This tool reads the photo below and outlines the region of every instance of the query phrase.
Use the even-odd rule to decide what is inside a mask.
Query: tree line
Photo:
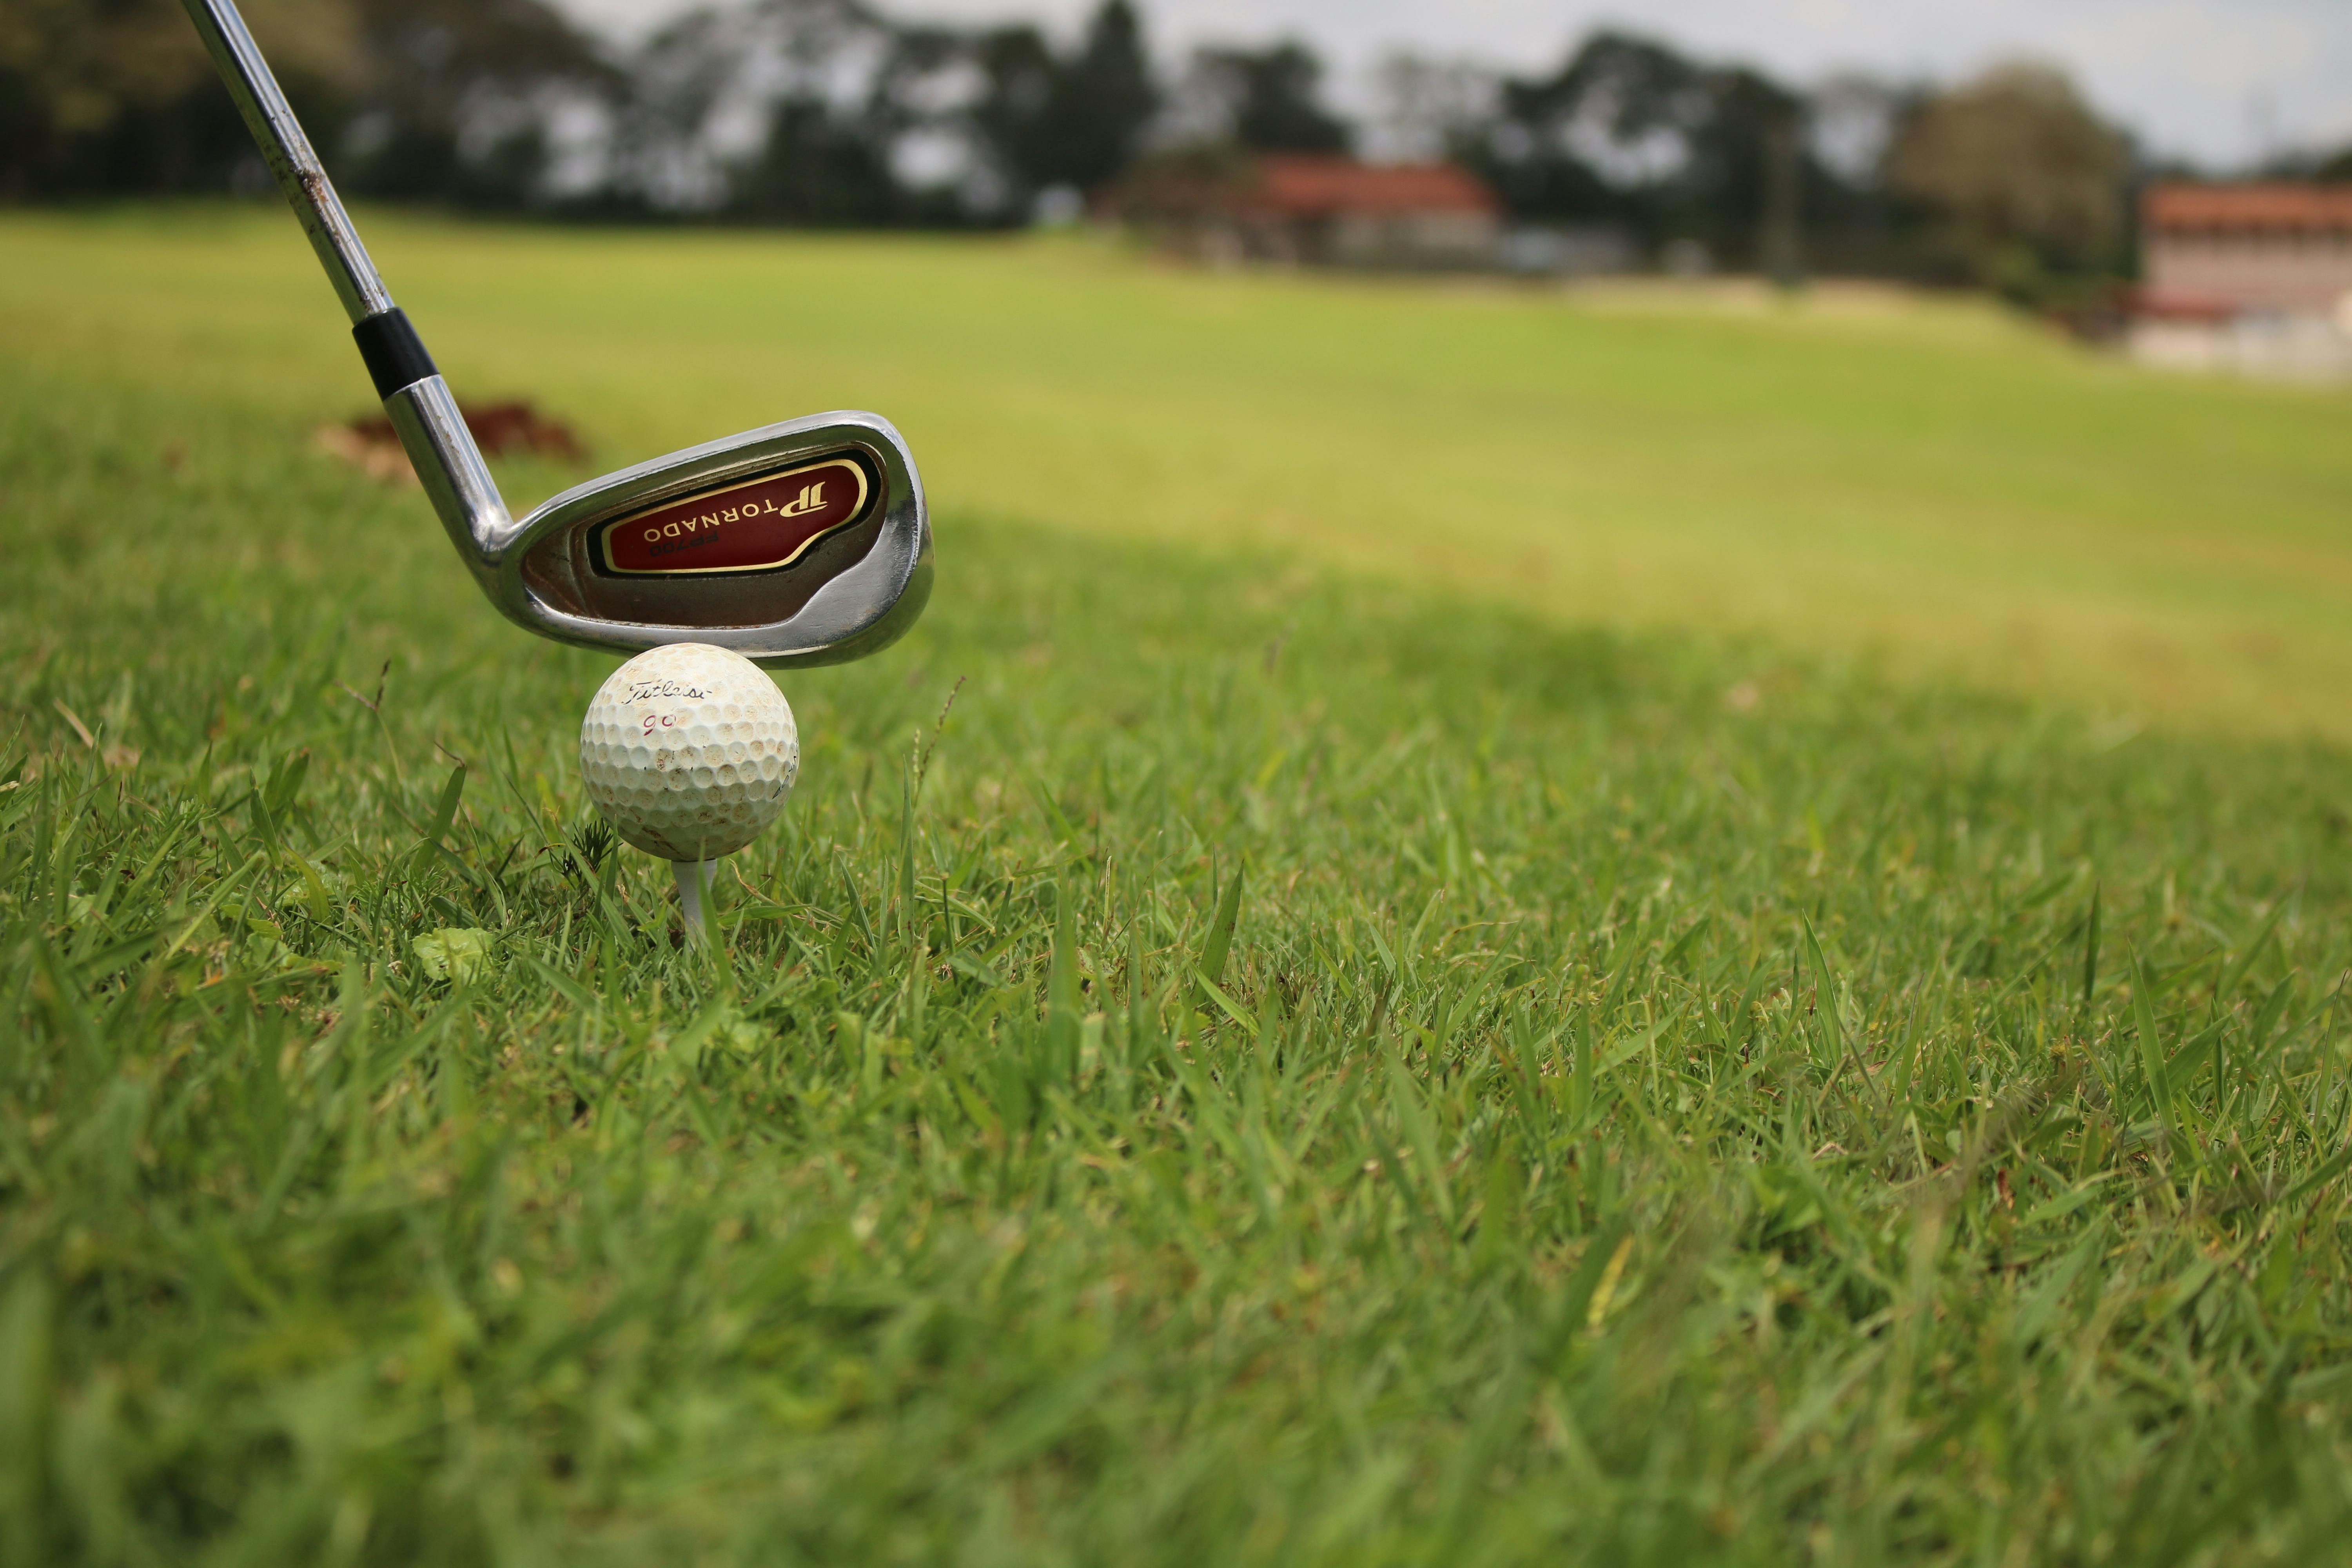
[[[1178,62],[1158,59],[1132,0],[1104,0],[1073,39],[1022,24],[971,28],[899,22],[861,0],[739,0],[692,13],[625,51],[583,31],[545,0],[245,0],[247,16],[344,188],[355,196],[549,216],[846,226],[1004,226],[1078,207],[1163,161],[1218,150],[1454,158],[1483,175],[1517,225],[1609,229],[1653,258],[1675,248],[1727,267],[1878,273],[1978,281],[2025,297],[2130,268],[2126,194],[2140,168],[2130,143],[2053,68],[2017,64],[1951,88],[1848,77],[1800,89],[1748,66],[1699,59],[1662,41],[1612,28],[1591,34],[1553,69],[1528,74],[1403,56],[1381,68],[1373,110],[1352,120],[1331,107],[1323,63],[1302,43],[1202,47]],[[22,201],[256,188],[263,182],[244,132],[174,0],[0,0],[0,195]]]

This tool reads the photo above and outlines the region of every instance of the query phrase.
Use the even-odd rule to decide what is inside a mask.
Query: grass
[[[1706,293],[1665,299],[1181,274],[1085,242],[956,242],[488,229],[370,216],[367,231],[394,286],[461,390],[534,395],[583,423],[612,466],[825,405],[883,408],[908,433],[937,492],[961,510],[1097,538],[1286,550],[1383,576],[1501,598],[1551,618],[1636,631],[1733,631],[2149,721],[2352,742],[2352,400],[2346,394],[2166,378],[2084,354],[1982,308],[1825,290],[1784,310]],[[365,403],[339,312],[278,206],[265,205],[0,222],[0,337],[21,363],[175,383],[264,419],[313,418]]]
[[[940,587],[923,627],[880,660],[786,679],[810,752],[785,823],[736,862],[719,956],[679,947],[665,870],[588,831],[571,751],[581,706],[612,661],[530,641],[483,606],[414,495],[377,489],[306,449],[307,423],[352,401],[352,366],[311,384],[302,331],[238,315],[134,359],[100,271],[71,310],[8,310],[0,405],[0,1559],[14,1563],[2305,1563],[2341,1558],[2352,1519],[2351,756],[2323,741],[2213,739],[1937,680],[1895,679],[1835,643],[1568,626],[1484,600],[1276,555],[1094,535],[940,485]],[[1690,353],[1811,354],[1793,327],[1675,323]],[[106,225],[16,224],[7,243],[108,254]],[[1276,284],[1311,310],[1402,311],[1392,296]],[[2018,380],[2091,374],[2025,350]]]

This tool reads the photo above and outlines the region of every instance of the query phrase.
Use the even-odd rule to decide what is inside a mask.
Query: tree
[[[1502,79],[1493,69],[1468,61],[1439,59],[1399,49],[1382,58],[1374,75],[1377,103],[1369,133],[1380,155],[1412,160],[1430,160],[1455,156],[1476,144],[1493,124]]]
[[[1097,10],[1078,47],[1066,59],[1057,56],[1039,29],[1024,24],[996,28],[979,35],[971,51],[986,84],[969,115],[970,126],[1013,193],[1008,210],[1025,210],[1025,198],[1056,184],[1092,190],[1116,178],[1132,161],[1158,104],[1136,13],[1127,0],[1107,0]]]
[[[1895,188],[1928,207],[1943,222],[1945,245],[1980,281],[2017,295],[2033,295],[2052,272],[2088,272],[2109,261],[2122,230],[2130,155],[2126,139],[2097,118],[2063,70],[2042,63],[2016,62],[1996,67],[1971,81],[1929,99],[1897,133],[1889,162]]]
[[[1728,66],[1702,72],[1700,86],[1708,108],[1694,117],[1686,132],[1687,160],[1672,184],[1688,211],[1684,226],[1722,254],[1752,261],[1781,282],[1792,281],[1800,268],[1801,221],[1810,178],[1803,143],[1803,103],[1795,94],[1752,68]]]
[[[115,190],[226,188],[233,170],[254,158],[250,142],[183,8],[171,0],[0,0],[0,196],[61,195]],[[346,0],[251,0],[242,8],[299,110],[313,113],[341,97],[358,77],[355,17]]]
[[[242,0],[241,8],[330,168],[354,193],[519,206],[536,195],[547,160],[547,121],[558,95],[604,95],[616,79],[588,40],[543,0]],[[172,0],[0,0],[0,195],[56,195],[104,192],[225,190],[257,160],[249,138],[184,10]]]
[[[731,207],[747,217],[805,226],[872,227],[898,218],[898,188],[887,165],[885,151],[855,122],[846,122],[822,101],[797,95],[781,100],[772,107],[768,134],[759,157],[737,174]]]
[[[893,148],[913,117],[908,85],[940,65],[940,30],[894,28],[857,0],[761,0],[760,4],[692,12],[657,32],[626,62],[625,89],[617,106],[607,198],[618,211],[732,216],[758,221],[873,224],[905,220],[908,202],[891,165]],[[748,145],[740,132],[747,123],[758,131]]]
[[[1058,72],[1045,117],[1047,154],[1040,163],[1041,182],[1092,189],[1117,178],[1135,157],[1160,104],[1139,16],[1128,0],[1105,0],[1094,15],[1076,55]]]
[[[1296,40],[1286,40],[1258,51],[1222,47],[1201,49],[1194,58],[1195,90],[1210,101],[1207,113],[1221,121],[1223,134],[1245,148],[1259,152],[1346,153],[1353,141],[1348,125],[1323,107],[1319,98],[1322,65],[1310,49]]]
[[[1053,110],[1063,89],[1063,68],[1040,29],[1026,24],[993,28],[976,38],[971,54],[986,85],[969,112],[971,127],[1008,186],[1024,198],[1055,182],[1062,161],[1060,139]]]
[[[1654,243],[1679,237],[1702,241],[1713,253],[1736,260],[1761,259],[1785,277],[1795,270],[1798,218],[1825,177],[1803,142],[1803,104],[1796,95],[1751,68],[1705,66],[1654,39],[1604,28],[1587,38],[1553,77],[1504,80],[1496,115],[1486,136],[1465,144],[1465,154],[1522,218],[1622,224]]]
[[[1006,210],[1013,195],[992,168],[950,148],[958,140],[958,115],[949,103],[966,62],[970,40],[957,29],[937,26],[893,26],[870,14],[881,48],[879,63],[870,73],[852,114],[835,121],[866,145],[879,176],[874,193],[888,222],[942,224],[994,219]]]
[[[562,98],[604,100],[617,87],[619,75],[587,37],[544,0],[357,0],[366,70],[344,182],[358,194],[397,198],[453,200],[472,206],[530,205],[541,196],[548,155],[547,120]]]
[[[1665,45],[1632,35],[1604,29],[1587,38],[1552,77],[1533,79],[1507,78],[1501,85],[1497,118],[1473,159],[1517,216],[1528,218],[1580,220],[1634,217],[1641,214],[1643,187],[1655,185],[1687,160],[1690,123],[1706,110],[1699,67]]]

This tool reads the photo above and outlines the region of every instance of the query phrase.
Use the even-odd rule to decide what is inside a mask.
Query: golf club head
[[[931,552],[924,491],[906,444],[889,422],[869,413],[831,413],[766,426],[640,464],[563,492],[519,520],[510,517],[448,385],[383,282],[233,0],[184,0],[192,21],[352,322],[352,337],[415,470],[465,562],[494,605],[524,628],[569,643],[632,653],[682,640],[717,645],[772,668],[856,659],[892,642],[918,617],[930,590]]]
[[[387,397],[386,405],[457,547],[494,605],[524,628],[574,645],[632,652],[684,640],[722,646],[772,668],[856,659],[894,641],[918,618],[930,589],[931,544],[922,483],[904,440],[887,420],[867,412],[832,412],[761,427],[625,468],[561,493],[520,519],[509,521],[438,376]]]

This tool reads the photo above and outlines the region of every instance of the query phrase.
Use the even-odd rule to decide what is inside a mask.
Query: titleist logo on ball
[[[671,503],[602,526],[593,545],[593,559],[600,571],[621,575],[746,574],[776,570],[793,564],[821,540],[856,522],[864,513],[870,488],[865,469],[844,457],[826,460]]]
[[[624,700],[632,705],[660,699],[679,698],[695,700],[707,700],[711,694],[709,689],[700,685],[663,679],[632,680],[627,683]]]

